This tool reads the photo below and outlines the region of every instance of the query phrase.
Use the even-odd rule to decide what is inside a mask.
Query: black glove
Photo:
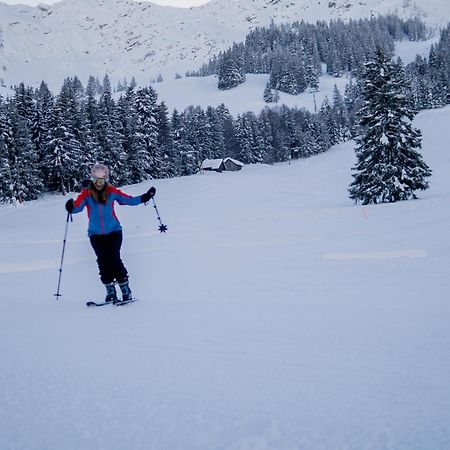
[[[155,195],[156,191],[157,190],[153,187],[151,187],[147,192],[141,195],[141,201],[142,203],[146,203]]]
[[[65,208],[69,214],[72,214],[73,210],[75,206],[74,205],[74,200],[72,199],[70,199],[66,202],[65,207]]]

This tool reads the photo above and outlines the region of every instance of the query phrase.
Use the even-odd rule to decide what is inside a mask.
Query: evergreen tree
[[[222,158],[226,157],[226,147],[224,135],[222,125],[221,119],[218,110],[209,106],[206,111],[206,117],[208,122],[208,126],[210,135],[210,157],[214,159],[218,158]]]
[[[206,115],[204,110],[200,107],[191,108],[191,107],[186,110],[187,114],[187,120],[190,125],[189,132],[191,142],[195,149],[198,156],[198,165],[200,168],[201,162],[205,159],[213,158],[215,151],[215,144],[212,138],[211,124]]]
[[[238,151],[238,145],[236,137],[235,122],[229,111],[227,107],[222,103],[217,109],[218,118],[220,122],[221,126],[224,143],[224,157],[237,157]]]
[[[351,78],[350,83],[345,87],[344,103],[345,107],[348,112],[349,120],[349,129],[351,137],[355,137],[358,133],[358,127],[356,119],[357,112],[361,109],[362,105],[362,83],[359,81],[355,83]]]
[[[334,145],[341,142],[340,132],[338,123],[332,109],[330,105],[327,97],[326,96],[320,110],[319,115],[327,130],[327,132],[330,138],[330,144]]]
[[[238,60],[233,57],[230,51],[227,51],[224,56],[219,67],[218,76],[218,88],[221,90],[226,90],[231,89],[245,82],[245,76],[243,72],[242,73],[242,68]]]
[[[33,99],[34,94],[32,88],[28,87],[25,87],[24,83],[20,83],[20,84],[15,90],[14,100],[15,108],[17,112],[22,118],[26,120],[27,126],[31,126],[32,121],[34,114],[35,107]]]
[[[393,202],[416,198],[414,191],[428,189],[426,178],[430,176],[431,172],[418,151],[421,146],[421,136],[420,131],[412,127],[411,122],[415,114],[405,94],[405,79],[404,72],[390,60],[383,50],[377,49],[374,60],[367,63],[362,94],[364,102],[359,114],[362,134],[358,137],[356,150],[357,162],[353,176],[354,180],[349,187],[350,198],[363,204]]]
[[[274,117],[279,117],[271,109],[265,108],[261,113],[258,118],[260,131],[265,153],[265,157],[264,162],[268,163],[272,163],[276,160],[275,156],[275,149],[277,141],[277,129],[279,128],[274,122]]]
[[[173,126],[176,133],[174,140],[180,163],[180,175],[190,175],[197,172],[201,161],[198,154],[198,150],[195,146],[195,139],[192,135],[192,131],[190,122],[187,118],[187,111],[178,116],[175,110],[172,119]]]
[[[91,162],[96,162],[102,160],[102,152],[99,140],[99,132],[98,134],[100,116],[98,103],[96,97],[96,83],[95,78],[91,76],[89,78],[82,106],[82,112],[85,123],[85,135],[84,140],[85,152]]]
[[[345,142],[351,138],[351,128],[349,114],[344,100],[339,90],[335,84],[333,91],[333,99],[332,114],[336,123],[337,133],[338,142]]]
[[[250,123],[252,131],[252,161],[255,163],[261,163],[265,161],[267,156],[267,150],[265,146],[264,136],[261,132],[260,127],[260,123],[257,119],[254,113],[247,113]]]
[[[272,68],[270,79],[270,87],[289,94],[296,95],[304,91],[307,87],[306,74],[305,69],[300,59],[296,59],[294,56],[290,55],[287,57],[281,57],[277,59]]]
[[[97,111],[97,137],[100,148],[100,152],[96,155],[97,162],[105,163],[109,166],[111,175],[111,180],[118,184],[123,180],[123,169],[126,164],[126,155],[123,148],[123,132],[118,110],[112,95],[109,77],[105,75],[103,83],[104,91],[100,98]]]
[[[170,124],[172,132],[172,150],[174,155],[174,159],[173,163],[176,176],[180,176],[183,172],[182,165],[182,157],[181,138],[182,120],[178,112],[175,108],[170,119]]]
[[[11,127],[13,139],[13,145],[10,162],[11,189],[10,193],[12,201],[20,201],[33,200],[38,198],[42,192],[43,185],[41,180],[37,155],[33,147],[32,138],[27,119],[21,116],[18,110],[12,109],[10,115],[11,119]]]
[[[254,148],[254,137],[249,115],[244,113],[243,115],[238,115],[236,123],[236,137],[238,145],[238,150],[237,159],[243,163],[248,164],[255,162],[255,160],[253,152]]]
[[[142,180],[139,158],[140,158],[140,150],[137,146],[138,138],[137,125],[138,121],[135,106],[135,100],[136,94],[132,88],[128,88],[125,95],[120,97],[117,107],[118,113],[118,119],[120,120],[122,133],[122,146],[125,157],[125,161],[120,171],[117,175],[119,175],[118,184],[130,184],[136,181]]]
[[[315,54],[312,50],[306,55],[306,62],[305,67],[306,75],[305,73],[306,83],[308,84],[310,92],[317,92],[319,89],[320,64],[320,59],[318,63],[314,58]]]
[[[44,189],[49,190],[46,181],[48,178],[48,170],[45,164],[46,156],[46,149],[48,149],[48,136],[51,118],[51,112],[53,108],[53,97],[46,83],[42,82],[36,93],[36,104],[35,113],[32,119],[31,131],[34,147],[37,155],[39,167],[41,174],[40,176],[44,184]]]
[[[59,190],[63,195],[73,190],[80,180],[76,168],[76,162],[79,154],[80,146],[76,140],[67,121],[63,102],[58,99],[53,107],[47,141],[44,163],[48,172],[47,184],[51,190]]]
[[[161,157],[160,177],[173,177],[177,175],[175,164],[176,157],[173,146],[173,135],[167,105],[163,102],[157,106],[156,115],[157,137],[157,147],[159,150]]]
[[[155,91],[151,87],[139,89],[136,94],[135,106],[137,121],[136,131],[137,131],[136,153],[139,153],[139,162],[140,166],[139,173],[139,178],[135,181],[141,181],[147,178],[156,178],[160,176],[161,160],[161,156],[157,144],[158,139],[157,116],[157,96]]]
[[[8,203],[12,201],[13,197],[13,187],[11,169],[11,157],[13,150],[14,141],[13,140],[13,132],[6,106],[5,104],[0,102],[0,203]]]
[[[269,83],[267,83],[265,89],[264,88],[263,98],[266,103],[272,103],[274,100],[274,98],[272,90]]]

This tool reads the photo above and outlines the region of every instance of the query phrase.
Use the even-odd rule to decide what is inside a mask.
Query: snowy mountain
[[[353,142],[342,144],[319,156],[271,166],[247,166],[241,171],[151,181],[157,188],[156,200],[168,233],[161,235],[152,206],[116,207],[124,229],[123,256],[138,303],[119,308],[87,309],[83,302],[105,295],[86,233],[87,221],[84,211],[70,221],[59,302],[54,299],[66,216],[63,197],[54,195],[16,207],[0,205],[0,331],[0,448],[36,450],[125,449],[191,450],[386,449],[450,449],[450,329],[448,325],[450,280],[449,202],[450,198],[449,108],[421,112],[413,123],[423,131],[423,155],[434,171],[429,190],[419,193],[420,200],[362,207],[354,205],[346,196],[354,157]],[[148,182],[123,189],[134,196],[147,191]]]
[[[440,26],[450,20],[450,3],[446,0],[433,0],[426,2],[415,0],[368,0],[364,2],[353,0],[214,0],[202,6],[185,9],[158,6],[149,2],[137,2],[130,0],[64,0],[51,6],[28,7],[21,5],[12,6],[0,3],[0,80],[7,86],[22,81],[35,84],[44,78],[53,89],[58,89],[66,76],[78,75],[84,83],[90,74],[101,77],[108,71],[114,83],[125,77],[135,76],[139,83],[147,83],[160,73],[171,78],[177,72],[183,75],[186,70],[195,69],[219,51],[229,47],[232,42],[242,40],[253,27],[268,25],[272,19],[277,23],[298,20],[315,21],[319,20],[360,18],[395,12],[403,18],[420,17],[433,26]]]

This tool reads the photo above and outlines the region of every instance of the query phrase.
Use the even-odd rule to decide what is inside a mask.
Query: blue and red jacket
[[[80,213],[86,205],[89,221],[88,232],[88,236],[109,234],[109,233],[122,230],[120,223],[115,213],[114,206],[115,201],[121,205],[126,205],[135,206],[141,203],[141,196],[131,197],[110,184],[105,187],[107,195],[107,200],[105,204],[97,202],[91,195],[88,188],[83,189],[74,202],[74,206],[73,213]]]

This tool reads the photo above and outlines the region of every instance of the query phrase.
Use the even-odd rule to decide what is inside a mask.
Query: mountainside
[[[90,74],[101,77],[108,71],[114,83],[125,77],[135,76],[138,82],[147,83],[159,73],[171,77],[177,72],[183,75],[186,70],[195,69],[216,53],[226,48],[234,41],[241,41],[253,27],[268,25],[272,19],[277,23],[298,20],[314,21],[319,20],[359,18],[388,13],[396,13],[403,18],[420,17],[432,26],[440,26],[450,20],[450,3],[446,0],[433,0],[425,3],[414,0],[368,0],[364,2],[353,0],[215,0],[203,6],[186,9],[159,6],[148,2],[136,2],[132,0],[64,0],[52,6],[29,7],[20,5],[11,6],[0,3],[0,79],[6,86],[20,82],[37,83],[44,78],[54,90],[59,88],[65,76],[78,75],[84,83]]]

